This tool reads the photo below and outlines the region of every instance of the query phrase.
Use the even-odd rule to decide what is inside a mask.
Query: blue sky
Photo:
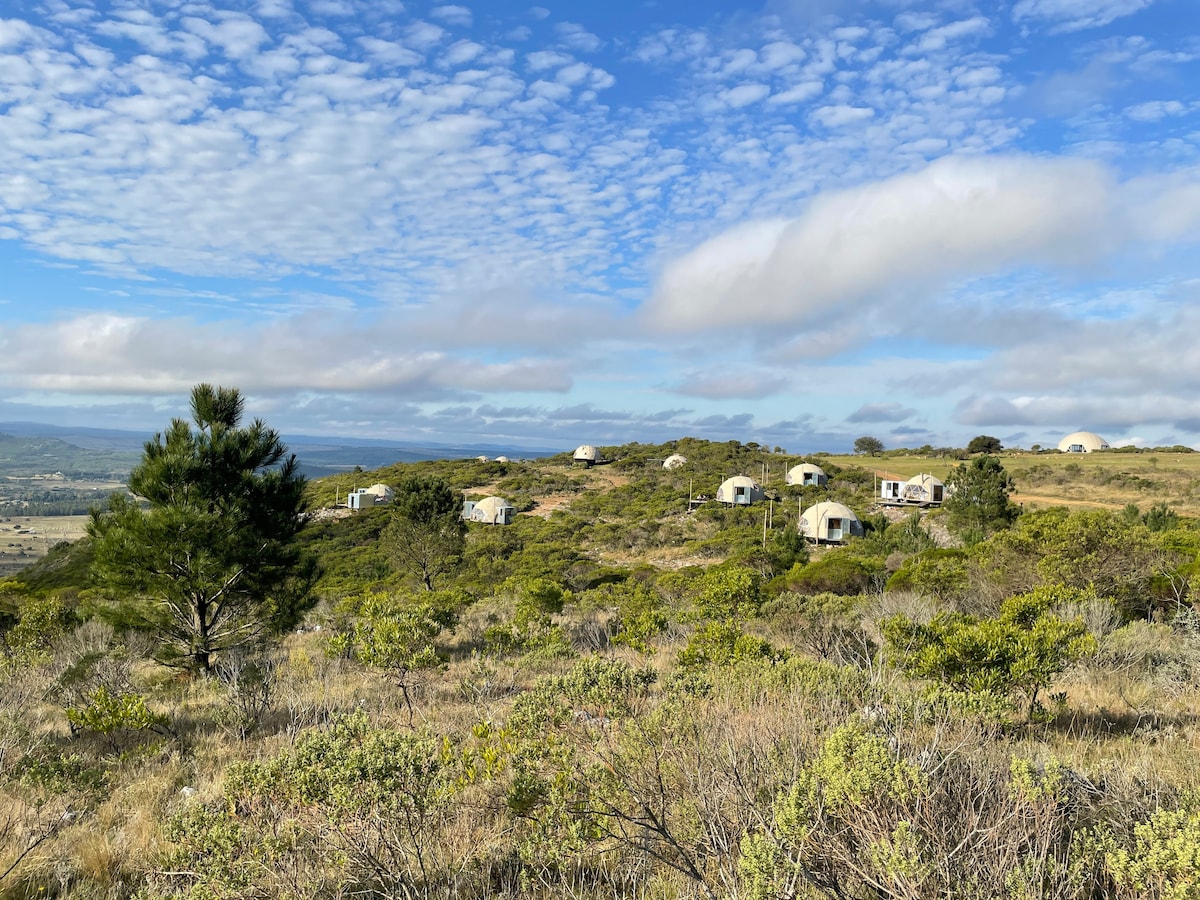
[[[379,0],[0,1],[0,419],[157,430],[185,409],[189,387],[203,380],[242,388],[250,411],[285,432],[556,447],[693,436],[780,445],[792,452],[843,449],[863,433],[892,446],[958,445],[983,432],[1024,447],[1084,428],[1119,444],[1200,444],[1200,16],[1195,0],[798,0],[436,4]]]

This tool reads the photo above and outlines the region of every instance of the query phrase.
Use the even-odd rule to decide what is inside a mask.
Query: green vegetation
[[[0,432],[0,466],[6,476],[20,479],[58,475],[77,481],[123,481],[137,461],[139,453],[126,451],[84,449],[57,439],[19,436]]]
[[[971,439],[966,448],[967,454],[993,454],[998,453],[1004,449],[1002,443],[998,438],[988,435],[979,435]]]
[[[993,532],[1009,526],[1020,512],[1010,499],[1015,484],[998,459],[990,455],[977,456],[968,463],[959,465],[951,472],[946,481],[947,498],[943,504],[949,524],[972,543],[977,542]]]
[[[426,591],[434,590],[434,583],[453,572],[459,564],[465,543],[466,526],[461,517],[463,502],[461,493],[454,492],[446,482],[436,477],[411,476],[401,480],[395,492],[392,519],[380,537],[395,566],[415,578]]]
[[[1200,774],[1191,762],[1200,733],[1200,532],[1185,503],[1193,478],[1174,460],[1106,453],[1107,463],[1007,452],[818,459],[830,482],[818,488],[782,484],[794,457],[753,444],[683,440],[598,448],[610,464],[575,469],[568,454],[535,462],[429,461],[304,483],[290,475],[268,429],[243,428],[231,413],[238,399],[214,393],[198,402],[196,429],[180,422],[149,446],[131,486],[149,505],[115,499],[89,539],[59,548],[0,589],[0,900],[45,896],[105,900],[332,897],[579,897],[1080,899],[1194,898]],[[260,582],[308,587],[241,605],[237,620],[254,639],[209,645],[202,665],[192,640],[151,625],[152,598],[183,597],[237,559],[238,571],[294,559]],[[875,474],[866,465],[946,475],[956,499],[939,510],[873,510]],[[799,511],[824,498],[849,504],[867,531],[843,546],[809,546],[796,533]],[[744,509],[694,501],[737,472],[757,478],[773,500]],[[461,498],[501,493],[524,511],[508,527],[461,522]],[[364,510],[326,509],[349,488],[379,481],[395,488],[394,504]],[[269,485],[288,500],[271,515],[282,558],[237,498],[263,495]],[[177,547],[214,562],[175,584],[158,573]],[[1017,506],[1013,501],[1053,489],[1107,506]],[[688,463],[665,471],[661,460],[677,451]],[[270,458],[264,467],[213,462]]]
[[[863,436],[856,439],[854,443],[854,453],[876,456],[885,449],[883,442],[876,438],[871,436]]]
[[[158,642],[156,657],[162,662],[211,673],[214,655],[255,645],[265,637],[293,629],[314,600],[310,592],[316,569],[292,541],[301,526],[304,482],[277,435],[260,421],[240,428],[244,400],[236,390],[200,385],[192,391],[192,416],[196,432],[182,419],[174,420],[169,430],[146,444],[145,455],[130,477],[130,490],[149,504],[148,510],[123,495],[114,495],[105,511],[96,511],[89,528],[94,556],[92,570],[111,604],[115,620],[153,633]]]

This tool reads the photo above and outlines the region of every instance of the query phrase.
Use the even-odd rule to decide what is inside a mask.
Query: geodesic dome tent
[[[585,444],[576,448],[573,457],[574,461],[578,463],[583,463],[589,467],[597,462],[598,458],[598,450],[593,446]]]
[[[923,473],[908,479],[902,491],[902,496],[905,501],[920,504],[939,504],[944,500],[945,487],[943,482],[930,474]]]
[[[470,521],[493,525],[510,525],[515,512],[515,507],[505,499],[497,496],[491,496],[478,501],[466,501],[463,517]]]
[[[1108,442],[1095,433],[1080,431],[1068,435],[1059,442],[1058,447],[1060,452],[1084,453],[1110,449]]]
[[[393,501],[394,493],[392,488],[382,483],[375,483],[364,491],[374,496],[376,505],[389,503]]]
[[[785,477],[785,483],[791,485],[800,485],[804,486],[813,485],[823,485],[827,483],[827,475],[821,467],[810,463],[803,463],[789,469]]]
[[[662,468],[670,470],[678,469],[687,463],[687,458],[680,454],[672,454],[663,461]]]
[[[716,496],[716,501],[734,505],[747,505],[765,500],[765,494],[757,482],[748,476],[738,475],[725,480],[719,487]]]
[[[841,503],[828,501],[813,505],[802,513],[799,525],[800,533],[810,539],[819,542],[839,543],[851,536],[862,536],[864,532],[862,524],[853,511]]]

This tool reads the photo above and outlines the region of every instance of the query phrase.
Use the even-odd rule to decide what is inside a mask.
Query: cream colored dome
[[[801,463],[788,470],[785,477],[785,484],[803,484],[807,481],[812,482],[823,483],[827,478],[826,474],[822,468],[812,463]]]
[[[1093,452],[1110,449],[1110,445],[1101,437],[1093,432],[1079,431],[1066,436],[1058,443],[1059,452]]]
[[[846,536],[861,535],[863,531],[861,523],[853,511],[843,504],[831,500],[813,505],[803,512],[799,525],[800,533],[815,540],[836,541],[844,540]]]

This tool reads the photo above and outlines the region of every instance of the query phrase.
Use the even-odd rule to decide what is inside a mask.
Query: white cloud
[[[459,5],[442,5],[433,7],[430,11],[431,16],[452,25],[465,27],[472,25],[473,17],[471,11],[466,7]]]
[[[1110,249],[1108,227],[1113,222],[1113,179],[1102,167],[1088,161],[952,157],[938,161],[918,172],[817,197],[799,218],[749,223],[712,239],[668,266],[649,306],[650,317],[663,329],[695,329],[731,324],[751,325],[803,321],[889,294],[900,286],[936,283],[947,278],[982,274],[1022,264],[1076,264],[1097,258]]]
[[[434,24],[422,21],[417,21],[409,25],[405,30],[406,42],[419,50],[430,50],[441,42],[445,34],[445,30]]]
[[[577,62],[563,67],[557,72],[555,77],[558,82],[568,85],[579,85],[587,79],[592,67],[586,63],[581,62]]]
[[[1012,15],[1014,21],[1019,22],[1031,21],[1049,24],[1055,32],[1069,32],[1106,25],[1119,18],[1134,14],[1150,6],[1153,0],[1020,0],[1013,6]]]
[[[602,47],[603,43],[598,36],[586,30],[583,26],[573,23],[563,23],[555,24],[555,32],[559,40],[573,51],[585,53],[594,53]]]
[[[769,69],[778,70],[803,60],[806,56],[805,49],[789,41],[773,41],[763,46],[758,55],[764,65]]]
[[[764,84],[747,83],[739,85],[721,93],[721,98],[729,107],[739,108],[759,102],[770,94],[770,87]]]
[[[33,40],[38,36],[39,30],[25,21],[14,19],[0,19],[0,50],[16,47]]]
[[[7,330],[0,338],[0,376],[9,389],[75,393],[164,394],[186,392],[193,384],[207,380],[238,385],[248,393],[296,390],[366,392],[409,390],[431,397],[465,389],[473,392],[564,391],[572,384],[566,361],[533,358],[499,362],[419,348],[405,349],[381,338],[379,325],[346,327],[323,315],[249,328],[234,322],[203,324],[183,319],[164,319],[96,314],[39,325],[29,325]],[[305,350],[320,335],[331,351],[315,354]],[[355,346],[351,355],[334,348]]]
[[[921,53],[927,53],[944,49],[950,43],[964,38],[981,36],[987,34],[992,30],[986,17],[977,16],[972,18],[955,22],[926,31],[921,37],[916,46],[917,51]]]
[[[810,114],[810,121],[827,128],[836,128],[862,122],[875,116],[875,110],[869,107],[858,107],[844,104],[819,107]]]
[[[486,48],[481,44],[468,40],[460,40],[448,48],[443,56],[445,63],[451,66],[457,66],[465,64],[474,60],[484,53]]]
[[[1158,121],[1165,118],[1183,115],[1187,111],[1187,107],[1182,103],[1176,100],[1167,101],[1148,101],[1125,108],[1125,115],[1136,121],[1147,122]]]
[[[393,65],[402,66],[417,66],[423,61],[423,56],[401,44],[372,37],[364,36],[357,39],[358,43],[373,57]]]
[[[864,404],[847,416],[845,421],[852,423],[893,422],[905,421],[917,415],[918,410],[894,403],[876,403]]]
[[[824,88],[823,83],[819,81],[811,81],[798,84],[771,96],[768,101],[772,104],[793,104],[806,102],[820,95]]]
[[[310,0],[308,7],[319,16],[324,16],[348,18],[355,14],[355,8],[349,0]]]
[[[526,55],[526,65],[530,71],[538,72],[567,65],[575,62],[574,57],[557,51],[536,51]]]
[[[269,41],[269,37],[265,29],[257,22],[244,15],[226,12],[218,14],[220,21],[211,22],[195,17],[184,17],[180,22],[187,30],[218,46],[232,59],[245,59],[255,53],[261,45]]]

